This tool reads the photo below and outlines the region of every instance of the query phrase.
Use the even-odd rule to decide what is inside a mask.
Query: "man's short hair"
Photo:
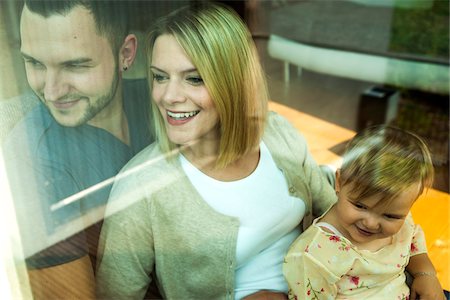
[[[104,36],[110,41],[112,48],[115,53],[119,50],[125,38],[129,31],[128,24],[128,6],[127,1],[110,1],[104,0],[100,1],[92,0],[25,0],[26,7],[32,12],[40,15],[46,18],[56,15],[60,15],[64,16],[70,13],[72,9],[78,6],[81,6],[87,9],[93,16],[97,31],[99,35]]]

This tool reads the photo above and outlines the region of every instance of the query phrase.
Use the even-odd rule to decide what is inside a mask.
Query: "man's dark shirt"
[[[29,256],[26,262],[30,268],[41,268],[61,264],[78,258],[86,254],[88,250],[86,238],[83,232],[52,246],[53,242],[49,239],[47,249],[36,254],[32,243],[43,243],[43,239],[54,234],[58,227],[78,218],[93,209],[103,207],[107,202],[112,185],[108,184],[104,187],[56,210],[51,206],[62,200],[77,193],[114,177],[131,158],[146,146],[153,142],[149,121],[150,101],[148,85],[145,79],[123,80],[123,103],[128,122],[130,137],[130,147],[106,131],[86,124],[76,127],[65,127],[58,124],[45,106],[41,103],[26,115],[7,137],[3,145],[3,151],[24,249],[25,256]]]

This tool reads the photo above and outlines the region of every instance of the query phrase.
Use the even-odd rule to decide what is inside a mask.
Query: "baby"
[[[336,192],[339,200],[323,215],[315,220],[312,226],[299,236],[288,251],[283,268],[284,274],[289,285],[289,299],[417,299],[445,299],[433,266],[427,255],[424,235],[420,227],[414,224],[409,212],[414,202],[425,189],[431,186],[434,172],[429,151],[425,143],[417,135],[389,126],[375,126],[360,132],[349,142],[342,166],[336,173]],[[410,290],[406,282],[405,269],[411,273],[414,279]]]

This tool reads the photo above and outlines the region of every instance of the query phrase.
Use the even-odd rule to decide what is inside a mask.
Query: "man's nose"
[[[45,78],[44,89],[44,97],[46,101],[56,101],[60,99],[66,95],[68,91],[67,85],[64,81],[64,79],[59,72],[51,70],[47,70]]]

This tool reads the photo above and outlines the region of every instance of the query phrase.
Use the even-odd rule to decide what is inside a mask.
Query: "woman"
[[[99,249],[98,295],[105,298],[142,298],[152,277],[156,277],[159,288],[164,297],[171,299],[190,299],[243,298],[250,295],[262,296],[266,290],[284,298],[288,288],[282,273],[283,257],[291,243],[312,220],[312,213],[319,216],[335,199],[334,190],[321,175],[318,167],[307,151],[305,140],[279,115],[267,113],[267,92],[265,80],[251,36],[238,16],[222,6],[208,4],[200,7],[183,8],[159,20],[148,38],[149,79],[152,86],[153,112],[157,141],[137,155],[123,170],[113,189],[108,209],[109,214],[126,207],[105,220]]]

